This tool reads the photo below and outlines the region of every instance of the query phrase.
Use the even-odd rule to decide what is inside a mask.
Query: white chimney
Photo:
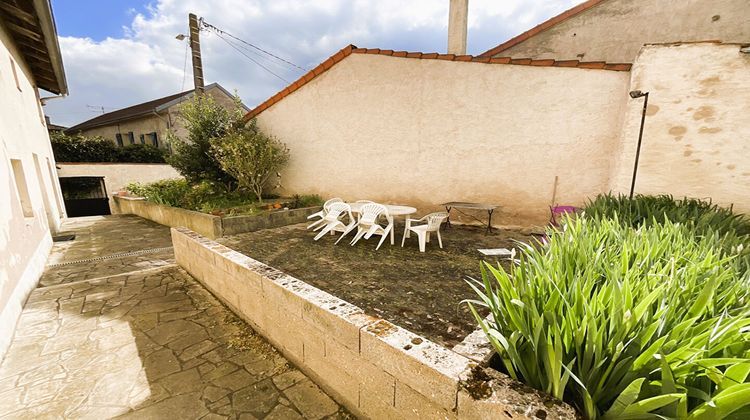
[[[448,31],[448,54],[465,55],[467,46],[467,28],[468,6],[468,0],[450,0],[449,20]]]

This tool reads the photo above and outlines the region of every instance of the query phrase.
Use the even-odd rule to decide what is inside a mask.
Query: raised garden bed
[[[477,327],[475,320],[462,300],[477,298],[465,281],[467,276],[478,277],[480,268],[479,263],[482,257],[477,248],[510,248],[518,245],[515,241],[527,242],[534,239],[517,231],[497,230],[488,235],[483,227],[457,226],[443,232],[443,249],[438,248],[436,240],[427,246],[427,252],[419,253],[416,238],[408,239],[403,249],[400,244],[403,227],[399,224],[396,246],[385,244],[377,252],[373,241],[361,241],[352,247],[343,241],[334,246],[336,236],[327,237],[315,242],[310,231],[306,230],[303,224],[224,237],[220,242],[253,258],[277,268],[327,292],[360,306],[370,315],[378,316],[402,326],[445,346],[451,347],[460,342]],[[507,265],[510,260],[484,256],[485,261]]]
[[[235,216],[219,214],[210,214],[173,207],[156,204],[139,197],[122,196],[114,195],[116,213],[134,214],[169,227],[186,227],[209,238],[215,239],[227,235],[253,231],[303,222],[307,220],[307,216],[320,210],[320,207],[310,207],[294,209],[287,209],[280,206],[251,215],[243,215]]]
[[[500,373],[480,366],[469,358],[376,316],[370,316],[359,307],[274,268],[180,227],[171,231],[177,262],[327,391],[356,415],[366,418],[555,419],[576,418],[575,411],[568,405],[515,381]]]

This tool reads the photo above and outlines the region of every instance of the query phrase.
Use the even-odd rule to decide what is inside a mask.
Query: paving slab
[[[0,364],[0,417],[5,418],[162,418],[176,419],[211,418],[354,418],[182,269],[173,264],[133,270],[129,267],[122,273],[98,276],[88,281],[83,274],[97,269],[95,262],[80,262],[66,267],[78,266],[79,279],[71,269],[70,281],[35,289],[22,313],[15,335],[8,352]],[[104,253],[127,250],[132,245],[108,240],[106,230],[120,236],[119,220],[133,231],[143,230],[147,246],[165,244],[152,230],[169,237],[169,231],[141,220],[112,216],[77,223],[85,232],[76,239],[93,243],[56,245],[50,262],[85,256],[84,249]]]

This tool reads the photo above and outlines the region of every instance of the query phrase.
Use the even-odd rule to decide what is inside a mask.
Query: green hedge
[[[101,137],[87,137],[80,135],[69,136],[64,134],[52,134],[51,143],[55,160],[59,162],[90,162],[94,163],[101,162],[142,163],[165,163],[165,151],[154,146],[143,144],[134,144],[118,147],[112,142]]]

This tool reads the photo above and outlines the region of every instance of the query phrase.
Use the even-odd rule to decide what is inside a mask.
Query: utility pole
[[[189,17],[189,24],[190,44],[192,55],[192,61],[194,84],[196,96],[202,94],[204,89],[204,81],[202,63],[200,48],[199,32],[198,19],[196,15],[190,12]]]

